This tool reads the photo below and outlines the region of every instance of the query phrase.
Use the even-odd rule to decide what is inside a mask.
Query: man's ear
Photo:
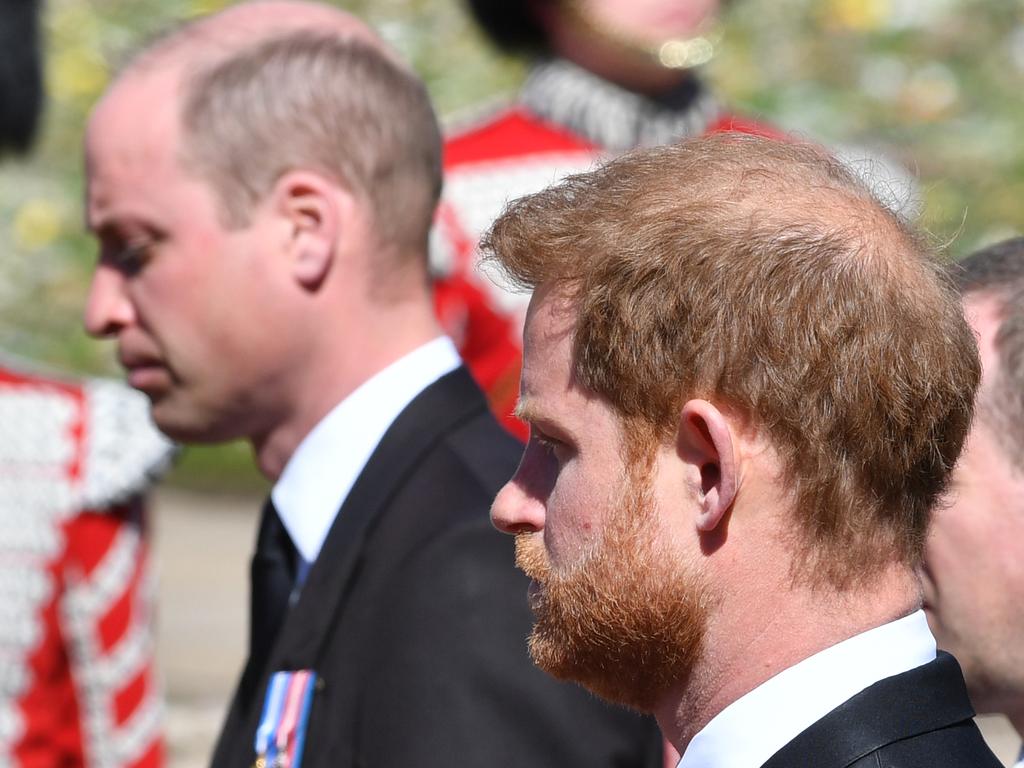
[[[681,458],[700,470],[700,505],[696,520],[698,530],[705,533],[713,531],[720,525],[734,502],[739,482],[733,435],[728,421],[725,416],[717,407],[705,400],[694,399],[685,403],[681,412],[677,436],[677,450]]]
[[[315,290],[321,285],[329,273],[335,257],[338,236],[342,227],[344,214],[339,196],[348,195],[326,178],[313,172],[297,170],[288,172],[281,176],[275,185],[274,196],[276,210],[286,221],[289,227],[288,252],[294,279],[306,289]]]

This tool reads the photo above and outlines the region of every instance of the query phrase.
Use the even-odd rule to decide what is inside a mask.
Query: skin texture
[[[85,326],[92,335],[115,339],[129,382],[149,396],[156,425],[174,438],[195,443],[247,437],[253,444],[261,471],[274,480],[303,437],[333,406],[380,369],[439,334],[427,287],[424,257],[394,260],[418,265],[390,276],[387,300],[377,297],[381,260],[388,251],[373,232],[373,215],[366,200],[316,171],[298,168],[283,175],[253,208],[245,226],[227,226],[217,196],[205,179],[183,165],[179,119],[184,70],[285,28],[328,30],[380,45],[372,32],[352,17],[324,6],[302,3],[266,2],[239,5],[190,27],[143,56],[110,89],[91,115],[86,136],[87,224],[97,238],[100,251],[85,312]]]
[[[996,299],[969,295],[965,300],[965,312],[978,336],[983,369],[979,400],[979,412],[953,476],[953,485],[948,506],[937,511],[928,541],[923,576],[926,612],[940,645],[954,654],[963,666],[973,704],[981,712],[1001,712],[1007,714],[1018,732],[1024,732],[1024,615],[1020,608],[1024,597],[1024,559],[1020,543],[1024,540],[1024,476],[996,438],[994,419],[985,412],[986,391],[998,370],[998,354],[993,345],[1000,323]]]
[[[624,428],[615,410],[572,379],[572,304],[550,286],[540,285],[533,295],[525,326],[521,413],[531,426],[531,436],[517,473],[496,497],[491,521],[503,532],[519,535],[519,564],[532,578],[536,624],[532,648],[540,665],[608,697],[654,713],[666,737],[680,753],[712,716],[771,676],[832,644],[912,612],[920,601],[915,575],[900,565],[881,572],[868,590],[839,594],[793,581],[798,555],[794,550],[792,504],[778,456],[756,430],[723,405],[696,398],[683,403],[674,439],[652,447],[650,462],[624,459]],[[648,653],[671,660],[664,666],[652,662]]]

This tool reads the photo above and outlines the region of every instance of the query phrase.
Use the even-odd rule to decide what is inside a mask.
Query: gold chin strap
[[[700,66],[708,62],[713,58],[716,46],[720,41],[721,35],[719,30],[710,24],[705,24],[706,30],[698,35],[687,38],[671,38],[658,42],[651,42],[626,34],[602,22],[589,13],[581,0],[561,0],[560,7],[568,20],[597,37],[625,49],[648,58],[664,67],[672,69],[685,69]]]

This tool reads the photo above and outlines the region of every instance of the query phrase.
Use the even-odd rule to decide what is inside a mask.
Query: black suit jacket
[[[313,668],[323,680],[314,695],[303,761],[304,768],[455,768],[459,766],[503,768],[660,766],[661,744],[655,722],[603,704],[578,687],[553,681],[532,665],[524,642],[533,621],[526,598],[527,580],[514,566],[513,539],[492,529],[487,511],[496,492],[513,473],[522,449],[492,418],[482,395],[465,369],[458,369],[424,390],[393,423],[349,494],[272,649],[266,669],[246,669],[212,759],[215,768],[249,768],[254,760],[253,740],[269,674],[277,670]]]
[[[940,652],[936,660],[913,670],[879,681],[838,707],[799,735],[770,758],[762,768],[910,768],[1001,768],[1001,764],[988,748],[973,720],[974,712],[968,698],[960,667],[952,656]]]

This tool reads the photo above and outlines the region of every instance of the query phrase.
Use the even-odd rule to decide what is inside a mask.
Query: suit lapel
[[[332,526],[317,560],[309,574],[298,602],[290,609],[264,669],[255,669],[251,659],[247,664],[242,683],[236,692],[213,757],[212,766],[249,765],[252,741],[270,673],[277,670],[318,668],[320,651],[328,641],[361,555],[364,543],[380,513],[420,461],[447,433],[487,410],[487,402],[465,368],[460,367],[428,387],[407,406],[387,431],[351,490]]]
[[[841,705],[793,739],[764,764],[763,768],[804,768],[811,763],[817,768],[844,768],[869,753],[893,742],[968,720],[974,715],[958,663],[948,654],[940,652],[936,660],[907,672],[879,681]]]
[[[486,410],[486,402],[465,368],[459,368],[432,384],[412,401],[387,431],[351,490],[334,522],[304,586],[299,600],[288,616],[271,659],[271,667],[286,669],[316,667],[321,649],[328,640],[361,554],[365,540],[372,530],[379,515],[427,453],[452,429]]]

